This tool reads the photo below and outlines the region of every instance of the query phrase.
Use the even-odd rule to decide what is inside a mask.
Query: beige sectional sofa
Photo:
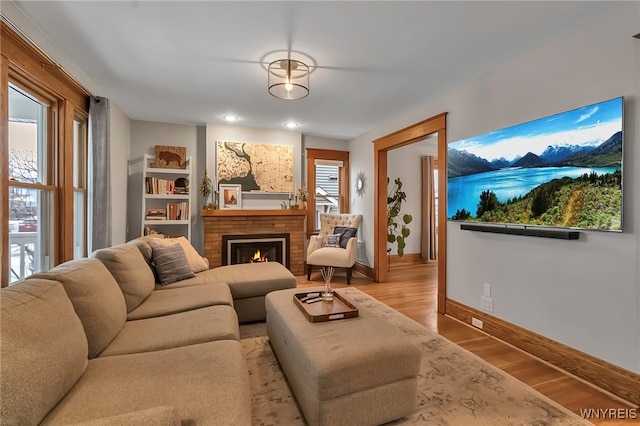
[[[260,265],[238,265],[225,271],[203,270],[190,279],[159,287],[146,251],[149,240],[142,238],[129,243],[97,251],[92,257],[68,262],[2,290],[0,365],[2,424],[99,424],[104,425],[143,424],[251,425],[250,392],[247,368],[239,337],[238,319],[230,286],[224,280],[233,281],[240,299],[259,299],[256,281],[272,273],[280,277],[263,288],[262,299],[270,287],[295,287],[295,278],[283,266],[267,266],[263,275]],[[256,267],[245,291],[238,277],[246,277],[248,266]],[[263,316],[264,306],[257,308],[258,313],[248,312],[255,300],[247,304],[245,316],[250,318]]]

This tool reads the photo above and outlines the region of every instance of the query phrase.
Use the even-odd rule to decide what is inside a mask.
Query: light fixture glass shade
[[[291,100],[300,99],[306,97],[309,93],[309,69],[307,65],[297,60],[281,59],[270,63],[268,69],[268,89],[270,94],[280,99]]]

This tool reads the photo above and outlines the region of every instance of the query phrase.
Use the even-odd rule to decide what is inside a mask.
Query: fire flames
[[[259,248],[252,257],[250,259],[250,263],[268,262],[266,255],[261,255]]]

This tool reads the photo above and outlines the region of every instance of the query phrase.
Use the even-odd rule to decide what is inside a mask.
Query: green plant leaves
[[[404,238],[408,237],[410,233],[410,229],[406,227],[403,226],[402,230],[401,228],[401,234]]]
[[[388,243],[396,243],[398,256],[403,256],[406,245],[405,240],[410,234],[410,229],[405,226],[413,221],[413,216],[409,214],[400,215],[403,201],[406,201],[406,193],[401,190],[402,186],[402,182],[399,177],[394,180],[394,186],[389,193],[387,199],[387,239]],[[389,177],[387,181],[389,184]]]

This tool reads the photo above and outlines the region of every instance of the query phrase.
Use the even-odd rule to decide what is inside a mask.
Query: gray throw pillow
[[[153,253],[152,251],[153,260],[160,284],[164,285],[190,278],[195,276],[188,261],[185,252],[179,243],[173,245],[164,247],[160,246],[153,246]]]
[[[340,234],[331,234],[327,236],[327,240],[326,247],[332,247],[339,248],[340,246]]]
[[[352,227],[335,227],[333,232],[340,235],[340,247],[347,249],[346,248],[347,244],[350,238],[356,237],[357,233],[357,229]]]

